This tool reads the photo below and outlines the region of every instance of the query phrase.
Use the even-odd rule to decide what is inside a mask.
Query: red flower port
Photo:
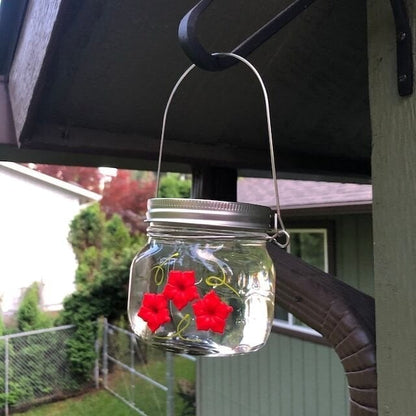
[[[233,310],[233,308],[227,304],[223,302],[213,290],[212,290],[200,300],[196,302],[192,305],[193,307],[196,319],[196,325],[198,330],[211,330],[219,333],[223,333],[225,329],[226,321],[229,315]]]
[[[167,306],[167,301],[163,295],[159,294],[145,293],[143,299],[142,305],[137,314],[141,318],[146,321],[149,328],[154,332],[163,324],[171,320]]]
[[[180,271],[174,270],[169,272],[168,279],[167,283],[162,294],[168,299],[171,299],[176,307],[180,310],[182,309],[191,301],[199,298],[199,294],[195,285],[195,271]]]

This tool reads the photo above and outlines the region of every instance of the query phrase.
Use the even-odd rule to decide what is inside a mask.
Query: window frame
[[[334,239],[334,224],[330,221],[297,221],[295,222],[287,222],[287,229],[289,234],[299,232],[323,232],[324,236],[324,258],[325,272],[329,274],[335,274]],[[275,318],[273,321],[272,332],[287,335],[305,340],[327,345],[327,343],[319,332],[309,327],[296,324],[294,321],[295,318],[293,314],[288,312],[288,321]],[[288,251],[290,254],[290,245]]]
[[[319,227],[298,228],[300,227],[294,228],[291,227],[287,229],[289,235],[296,233],[323,233],[324,237],[324,272],[327,273],[329,272],[329,258],[328,235],[328,229],[324,227]],[[291,247],[290,242],[287,248],[287,252],[291,254],[290,247]]]

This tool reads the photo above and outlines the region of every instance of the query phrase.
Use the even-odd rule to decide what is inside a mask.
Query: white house
[[[15,163],[0,162],[0,294],[2,301],[1,305],[4,312],[9,313],[17,309],[23,291],[34,282],[39,282],[42,288],[41,297],[42,305],[45,310],[60,310],[64,297],[74,291],[74,278],[77,265],[73,251],[67,240],[70,221],[79,212],[83,205],[99,200],[101,196],[78,186],[62,181]]]

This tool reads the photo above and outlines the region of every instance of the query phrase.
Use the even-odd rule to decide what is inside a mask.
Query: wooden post
[[[416,401],[416,238],[416,94],[402,99],[398,94],[396,84],[396,38],[390,5],[388,1],[368,0],[369,85],[373,151],[372,155],[374,247],[377,349],[378,393],[379,411],[380,416],[410,415],[415,413]],[[413,37],[416,31],[415,1],[407,2]]]
[[[106,390],[108,387],[108,323],[107,318],[104,318],[103,321],[103,367],[102,371],[103,375],[103,386]]]
[[[193,174],[192,193],[192,198],[213,199],[229,201],[237,201],[237,170],[229,168],[205,167],[193,167],[192,174]]]

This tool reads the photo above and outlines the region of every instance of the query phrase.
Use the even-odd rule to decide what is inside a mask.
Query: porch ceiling
[[[157,156],[163,110],[171,89],[179,76],[190,63],[178,45],[177,26],[182,16],[195,4],[195,0],[158,1],[140,0],[62,0],[27,113],[21,121],[22,130],[17,136],[22,149],[43,149],[70,152],[75,164],[79,155],[116,155],[120,167],[127,158],[137,158],[137,169],[143,161],[153,166]],[[279,170],[293,177],[302,174],[326,177],[340,177],[359,180],[370,178],[371,137],[369,115],[367,69],[366,3],[360,0],[317,0],[315,4],[252,54],[249,58],[263,76],[269,91]],[[217,74],[196,69],[184,83],[174,100],[168,122],[165,161],[176,164],[226,166],[236,167],[242,172],[257,170],[261,176],[269,168],[265,116],[260,88],[247,68],[239,65]],[[223,0],[214,2],[204,14],[199,27],[200,38],[210,51],[229,51],[290,2],[281,0]],[[18,46],[12,71],[24,71],[21,45]],[[30,29],[26,20],[22,29],[29,47],[38,48],[34,32],[31,40],[24,28]],[[34,19],[36,15],[29,2],[26,19]],[[11,74],[10,87],[17,74]]]

